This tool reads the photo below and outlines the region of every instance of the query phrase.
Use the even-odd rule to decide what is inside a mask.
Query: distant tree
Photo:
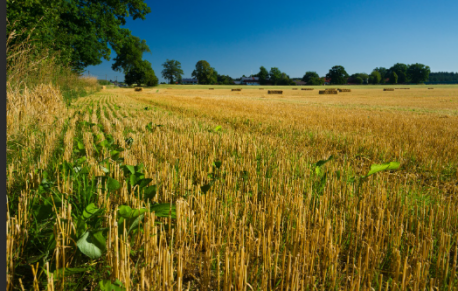
[[[429,76],[428,82],[433,83],[438,83],[449,84],[458,83],[458,71],[457,73],[451,72],[431,72]]]
[[[390,76],[389,81],[392,84],[397,84],[398,82],[398,76],[395,71],[392,71]]]
[[[309,84],[311,78],[319,79],[319,75],[315,72],[311,71],[307,71],[304,75],[301,80],[306,83]]]
[[[230,85],[234,84],[233,81],[234,81],[230,76],[226,75],[217,75],[217,83],[221,85]]]
[[[407,75],[410,82],[418,84],[419,83],[423,83],[427,81],[429,77],[430,71],[430,70],[429,66],[426,66],[422,64],[417,63],[415,64],[409,65],[408,69],[407,70]]]
[[[331,84],[341,84],[339,85],[345,84],[347,83],[347,79],[349,76],[344,67],[342,66],[333,66],[329,71],[327,75],[326,73],[326,78],[330,78],[331,80]]]
[[[354,80],[354,84],[355,83],[359,85],[363,84],[363,79],[362,78],[358,76],[358,78],[357,76]]]
[[[152,64],[145,60],[143,60],[140,64],[135,67],[130,69],[126,74],[125,77],[125,83],[129,85],[136,84],[140,87],[143,83],[144,84],[148,86],[154,86],[158,84],[158,79],[155,74],[154,71],[151,66],[151,65]]]
[[[168,59],[161,65],[165,68],[162,71],[162,77],[169,80],[169,83],[172,84],[174,83],[174,80],[178,80],[183,73],[183,71],[181,68],[181,63],[175,60],[170,60]]]
[[[282,77],[282,72],[276,67],[272,67],[269,73],[269,77],[271,82],[273,85],[277,85],[280,81]]]
[[[218,74],[215,68],[212,67],[211,70],[212,68],[213,72],[209,80],[209,84],[216,84],[217,82],[217,78]]]
[[[380,73],[381,77],[381,82],[379,83],[384,84],[386,83],[386,77],[387,79],[389,75],[388,74],[388,69],[387,69],[383,67],[378,67],[373,70],[376,71]]]
[[[267,70],[264,66],[261,66],[260,69],[259,74],[258,72],[257,77],[259,77],[259,81],[261,85],[265,85],[268,81],[269,77],[269,74]]]
[[[197,78],[199,84],[210,84],[213,79],[214,75],[214,70],[207,61],[203,60],[201,60],[196,63],[195,69],[192,73],[192,77]]]
[[[369,76],[368,74],[364,73],[356,73],[354,74],[353,74],[349,77],[348,82],[351,83],[362,84],[366,84],[368,80]],[[359,83],[359,80],[356,79],[360,78],[362,81],[363,82]]]
[[[380,84],[381,80],[381,74],[377,71],[374,70],[371,74],[370,77],[371,83],[375,85],[376,84]]]
[[[323,85],[324,83],[324,82],[323,78],[317,77],[311,77],[307,83],[307,85]]]
[[[407,71],[408,67],[406,64],[398,63],[394,64],[389,70],[389,75],[391,75],[391,72],[395,72],[398,76],[398,83],[405,83],[409,82],[407,75]]]

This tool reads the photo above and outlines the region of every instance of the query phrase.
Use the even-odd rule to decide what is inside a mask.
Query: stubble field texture
[[[109,89],[78,99],[68,107],[58,103],[15,144],[9,144],[10,155],[7,166],[8,200],[7,227],[7,262],[8,290],[152,290],[456,290],[458,286],[458,88],[454,86],[421,86],[385,92],[382,87],[358,89],[333,95],[318,95],[318,89],[307,91],[284,87],[282,95],[270,95],[257,87],[243,87],[239,93],[219,86],[197,87],[168,85],[136,92],[133,88]],[[11,115],[7,125],[11,140],[21,132],[19,115]]]

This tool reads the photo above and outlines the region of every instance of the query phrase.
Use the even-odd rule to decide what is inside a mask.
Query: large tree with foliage
[[[156,76],[154,71],[151,66],[151,63],[146,60],[142,60],[139,65],[131,69],[126,73],[125,78],[125,83],[129,85],[136,84],[138,86],[145,85],[150,86],[154,86],[158,84],[158,79]]]
[[[383,84],[387,83],[386,82],[386,77],[387,79],[389,75],[387,74],[389,73],[388,69],[387,69],[383,67],[378,67],[373,70],[376,71],[380,73],[381,79],[380,83]]]
[[[304,75],[301,80],[306,83],[309,84],[310,80],[310,79],[314,78],[318,78],[319,80],[319,75],[315,72],[311,71],[307,71]]]
[[[374,70],[374,72],[373,70],[369,77],[369,81],[370,83],[375,85],[376,84],[380,84],[381,80],[381,75],[379,71]]]
[[[257,76],[261,85],[265,85],[268,82],[269,78],[269,73],[265,67],[261,65],[259,73],[258,72]]]
[[[391,77],[391,73],[394,72],[395,72],[398,77],[398,83],[405,83],[409,82],[407,75],[407,71],[408,67],[406,64],[400,63],[396,63],[396,64],[392,66],[389,70],[389,74]],[[391,84],[391,79],[390,82]]]
[[[215,83],[217,79],[217,75],[215,75],[215,71],[214,68],[212,68],[208,62],[204,60],[201,60],[196,63],[195,69],[192,73],[192,77],[198,78],[197,79],[199,84],[208,84]]]
[[[391,71],[390,77],[389,78],[389,82],[392,84],[397,84],[398,82],[398,76],[395,71]]]
[[[353,74],[349,77],[348,82],[351,83],[362,84],[366,84],[368,83],[369,75],[365,73],[357,73]]]
[[[162,71],[162,77],[169,80],[169,83],[172,84],[176,81],[180,79],[183,74],[184,74],[182,69],[181,68],[181,63],[175,60],[168,60],[168,59],[161,65],[165,68]]]
[[[333,66],[329,71],[327,75],[326,73],[326,78],[330,78],[331,80],[331,84],[340,84],[338,85],[346,84],[349,76],[344,67],[342,66]]]
[[[269,73],[269,77],[270,81],[273,85],[277,85],[280,81],[282,77],[282,72],[276,67],[272,67]]]
[[[423,83],[427,81],[429,77],[430,71],[430,67],[422,64],[416,63],[417,64],[412,64],[408,66],[407,73],[408,79],[413,83]]]
[[[115,48],[121,47],[126,38],[131,36],[130,31],[120,27],[126,24],[127,17],[134,19],[145,19],[145,15],[152,11],[143,0],[128,0],[124,1],[116,0],[103,1],[93,0],[23,0],[19,1],[7,1],[7,17],[9,24],[7,28],[7,34],[13,30],[26,32],[16,38],[15,42],[21,42],[30,36],[37,49],[47,49],[57,52],[63,64],[70,65],[76,72],[82,72],[86,66],[100,64],[103,59],[109,60],[111,52],[109,45],[118,53]]]
[[[221,85],[230,85],[234,84],[234,81],[230,76],[226,75],[219,75],[218,73],[217,78],[217,83]]]

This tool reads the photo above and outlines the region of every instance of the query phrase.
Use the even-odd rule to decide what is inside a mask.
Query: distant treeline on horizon
[[[427,83],[433,83],[450,84],[454,84],[458,83],[458,72],[431,72],[428,79]]]

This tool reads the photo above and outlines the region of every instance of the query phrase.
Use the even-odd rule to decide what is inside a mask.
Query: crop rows
[[[316,108],[264,101],[205,99],[183,96],[166,98],[135,92],[131,94],[101,93],[77,100],[50,137],[39,166],[20,174],[31,177],[30,185],[15,192],[17,210],[8,212],[8,289],[63,289],[80,290],[89,286],[130,290],[306,290],[420,290],[429,289],[452,290],[457,287],[457,183],[457,127],[447,126],[455,121],[439,119],[435,116],[396,115],[390,112],[374,112],[328,108],[322,111]],[[10,174],[7,182],[13,185],[18,177]]]

